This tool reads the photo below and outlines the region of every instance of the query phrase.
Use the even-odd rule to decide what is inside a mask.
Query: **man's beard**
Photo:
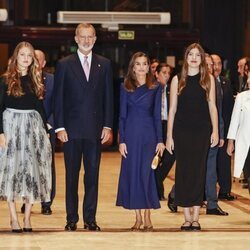
[[[93,45],[88,46],[88,47],[80,45],[78,45],[79,49],[85,52],[91,51],[93,47]]]

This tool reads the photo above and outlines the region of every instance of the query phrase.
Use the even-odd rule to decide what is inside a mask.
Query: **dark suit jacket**
[[[55,102],[54,112],[55,124],[55,128],[65,128],[70,139],[95,139],[100,138],[103,126],[112,128],[113,124],[113,89],[111,64],[110,60],[93,53],[89,78],[87,82],[78,54],[76,53],[62,59],[58,62],[55,74],[54,98]]]
[[[222,103],[222,115],[224,122],[224,136],[225,140],[227,137],[227,133],[229,128],[231,117],[232,112],[234,104],[234,100],[233,93],[230,81],[225,78],[221,76],[218,77],[220,77],[220,81],[223,94]]]
[[[218,121],[219,135],[219,139],[224,139],[225,135],[224,134],[224,121],[222,113],[222,107],[223,95],[222,91],[221,82],[220,82],[216,79],[215,78],[216,100],[216,104],[218,116]]]
[[[54,79],[54,75],[50,73],[44,72],[43,71],[43,76],[45,87],[45,94],[43,102],[44,107],[46,115],[47,122],[53,127],[54,127],[53,110],[53,97]]]

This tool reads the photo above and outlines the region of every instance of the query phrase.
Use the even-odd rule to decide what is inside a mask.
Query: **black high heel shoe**
[[[22,233],[23,231],[21,228],[19,229],[12,229],[12,232],[15,233]]]
[[[23,232],[32,232],[33,231],[31,226],[30,228],[31,223],[30,225],[30,220],[28,224],[30,226],[28,227],[25,225],[25,223],[26,225],[25,220],[23,220],[24,223]]]
[[[149,225],[144,225],[143,230],[143,231],[148,232],[152,232],[153,230],[153,225],[151,224]]]
[[[12,222],[11,220],[10,224],[12,229],[11,231],[14,233],[22,233],[23,231],[20,227],[18,222]],[[18,226],[19,228],[16,227],[16,228],[13,226]]]
[[[131,231],[135,231],[133,232],[138,231],[140,231],[141,227],[143,224],[142,220],[141,222],[137,221],[136,221],[133,227],[131,227]]]
[[[200,231],[201,229],[200,223],[197,221],[193,221],[191,226],[191,230],[196,231]]]
[[[183,231],[188,231],[192,230],[192,222],[188,221],[186,221],[182,224],[181,229]]]
[[[32,232],[34,230],[31,228],[23,228],[23,232]]]

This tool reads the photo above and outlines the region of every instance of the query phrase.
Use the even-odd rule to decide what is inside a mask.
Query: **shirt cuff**
[[[55,131],[55,133],[65,130],[65,128],[57,128]]]
[[[109,127],[102,127],[107,129],[110,130],[112,129]]]

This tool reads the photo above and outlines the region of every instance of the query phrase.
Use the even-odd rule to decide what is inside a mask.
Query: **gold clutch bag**
[[[156,169],[159,163],[160,159],[161,158],[157,155],[159,154],[156,154],[153,159],[151,164],[151,168],[154,169]]]

